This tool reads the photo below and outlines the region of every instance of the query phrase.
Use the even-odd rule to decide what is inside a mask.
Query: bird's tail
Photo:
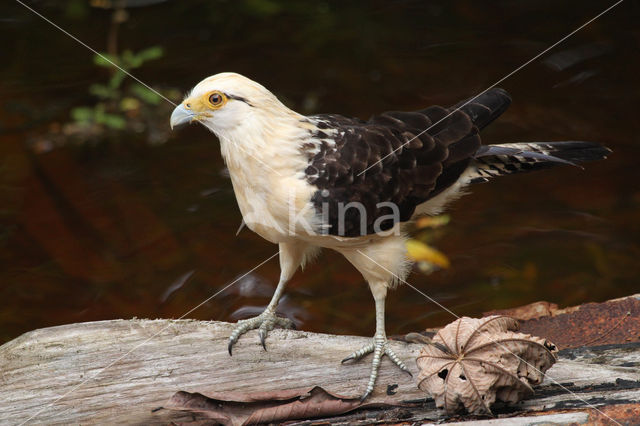
[[[611,150],[597,143],[580,141],[563,141],[561,142],[524,142],[482,146],[477,152],[474,158],[474,170],[470,177],[472,183],[479,182],[485,182],[492,177],[528,171],[532,171],[552,167],[560,164],[577,165],[583,162],[605,159]]]

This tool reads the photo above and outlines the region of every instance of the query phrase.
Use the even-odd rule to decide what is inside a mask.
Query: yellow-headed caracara
[[[363,399],[373,391],[381,358],[385,354],[401,369],[408,372],[407,368],[388,346],[385,332],[384,313],[387,290],[406,278],[410,267],[405,246],[404,225],[417,215],[436,214],[468,184],[485,181],[495,176],[605,158],[609,150],[597,144],[579,141],[515,143],[481,146],[479,131],[504,112],[510,103],[510,96],[503,90],[496,88],[450,108],[435,106],[413,112],[385,112],[366,121],[332,114],[304,116],[288,108],[263,86],[239,74],[222,73],[207,78],[198,84],[171,115],[171,127],[194,122],[202,123],[218,137],[240,210],[247,226],[267,240],[279,245],[281,276],[272,299],[263,313],[254,318],[239,321],[229,340],[229,351],[243,333],[257,327],[263,347],[268,331],[276,327],[292,328],[292,321],[276,315],[276,308],[285,286],[296,270],[324,247],[336,250],[358,269],[368,283],[375,302],[376,330],[371,343],[348,356],[345,360],[356,360],[373,352],[372,369]]]

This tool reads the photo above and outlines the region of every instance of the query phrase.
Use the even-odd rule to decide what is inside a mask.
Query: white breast
[[[306,166],[306,160],[297,149],[289,149],[281,144],[277,147],[261,143],[261,150],[251,148],[248,144],[238,145],[229,140],[221,140],[221,150],[229,171],[237,202],[247,227],[269,241],[277,243],[301,236],[314,233],[317,220],[315,210],[310,202],[311,197],[316,189],[307,183],[302,172]]]

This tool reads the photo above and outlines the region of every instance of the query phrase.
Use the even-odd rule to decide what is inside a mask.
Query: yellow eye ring
[[[209,94],[207,99],[209,104],[212,108],[218,108],[225,104],[227,100],[227,97],[222,93],[218,91],[215,91]]]

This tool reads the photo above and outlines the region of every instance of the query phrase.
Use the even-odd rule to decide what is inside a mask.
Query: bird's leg
[[[369,283],[374,297],[376,310],[376,332],[371,343],[354,352],[344,359],[342,362],[353,360],[359,360],[369,353],[373,353],[373,358],[371,372],[365,393],[361,398],[362,402],[372,393],[377,378],[382,356],[386,355],[402,370],[411,375],[411,374],[406,366],[389,346],[386,336],[385,327],[385,311],[386,285],[378,285]]]
[[[232,347],[238,340],[241,335],[252,329],[259,329],[259,335],[262,346],[266,351],[266,345],[265,341],[269,331],[277,327],[289,329],[296,328],[290,319],[276,316],[276,309],[279,301],[284,291],[285,286],[288,281],[300,264],[305,252],[298,247],[283,243],[279,244],[280,254],[280,258],[281,274],[279,282],[270,302],[264,311],[256,317],[238,321],[237,325],[229,337],[228,348],[229,354],[232,355]]]
[[[277,327],[284,328],[294,328],[293,322],[287,318],[277,316],[276,311],[277,305],[286,285],[286,281],[280,281],[272,298],[266,309],[262,313],[256,317],[238,321],[238,324],[229,337],[228,349],[230,356],[232,353],[232,348],[242,334],[250,330],[258,328],[260,340],[263,347],[266,351],[266,345],[265,340],[269,331]]]

